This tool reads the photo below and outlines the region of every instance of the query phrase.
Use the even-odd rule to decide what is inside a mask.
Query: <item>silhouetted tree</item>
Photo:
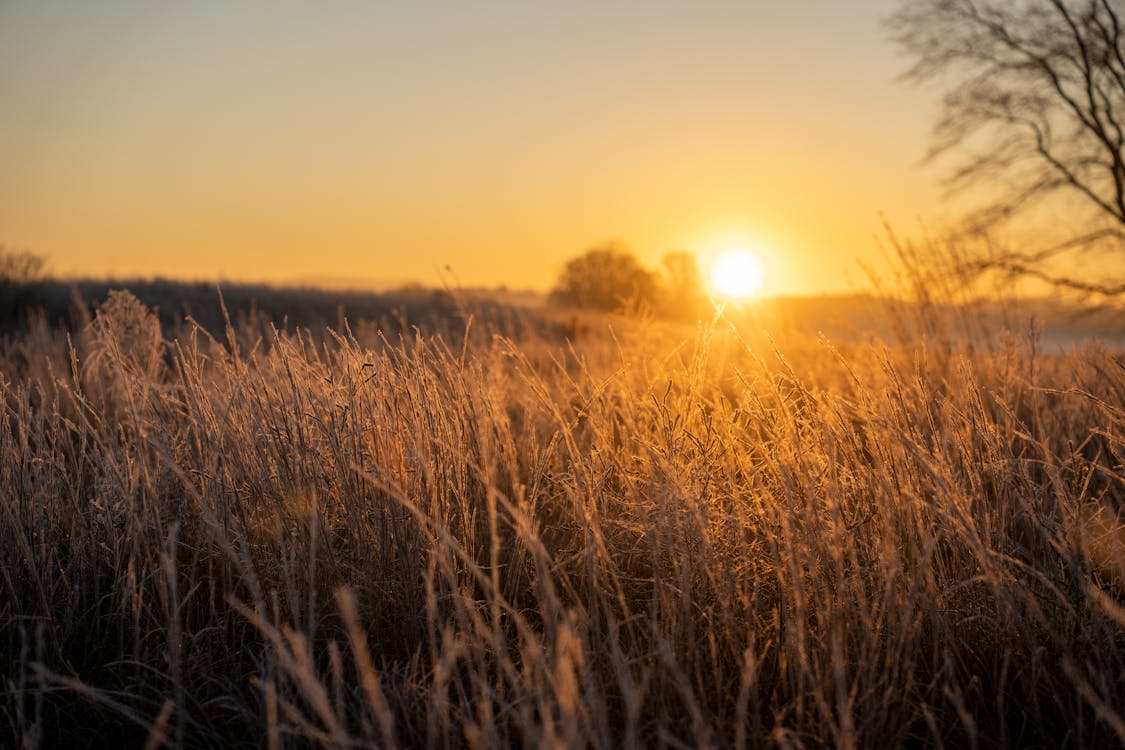
[[[931,157],[955,150],[967,154],[948,179],[954,191],[987,178],[1009,186],[1000,199],[967,217],[966,228],[982,234],[1047,197],[1070,195],[1092,209],[1093,219],[1075,218],[1075,227],[1058,245],[1021,252],[1003,252],[981,266],[1037,277],[1063,287],[1108,294],[1125,294],[1125,284],[1106,282],[1104,268],[1083,275],[1071,261],[1068,271],[1059,265],[1076,251],[1102,249],[1125,259],[1125,34],[1121,0],[905,0],[887,22],[893,38],[914,61],[905,78],[916,81],[941,80],[948,83],[934,133]]]
[[[0,245],[0,283],[13,284],[28,284],[42,280],[46,269],[46,261],[42,256],[26,251],[11,251]]]
[[[669,317],[688,319],[696,318],[706,311],[706,296],[702,277],[696,256],[690,252],[675,251],[666,254],[661,261],[665,276],[664,300],[661,307]]]
[[[0,333],[7,332],[26,324],[32,308],[42,307],[41,283],[45,274],[46,264],[44,257],[25,251],[9,251],[0,245]]]
[[[592,248],[567,263],[550,294],[551,301],[558,304],[609,311],[620,310],[631,305],[642,306],[652,306],[658,297],[659,286],[655,275],[641,265],[632,253],[619,243],[609,243]]]

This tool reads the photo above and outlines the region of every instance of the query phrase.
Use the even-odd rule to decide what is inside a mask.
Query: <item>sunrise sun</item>
[[[734,299],[745,299],[755,296],[761,289],[765,274],[764,266],[759,256],[752,252],[743,248],[729,248],[716,257],[710,267],[709,279],[712,292],[719,296]]]

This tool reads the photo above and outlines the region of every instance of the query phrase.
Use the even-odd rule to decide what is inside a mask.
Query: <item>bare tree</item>
[[[43,300],[37,286],[44,278],[46,263],[44,258],[27,251],[10,251],[0,244],[0,332],[8,332],[26,324],[28,320],[29,311],[42,305]]]
[[[0,244],[0,284],[11,285],[25,285],[41,280],[45,272],[46,266],[46,261],[42,256],[26,251],[10,251]]]
[[[1121,263],[1125,259],[1125,10],[1121,0],[905,0],[887,22],[893,38],[914,62],[904,77],[915,82],[936,80],[946,84],[941,113],[934,129],[931,158],[954,151],[962,157],[947,181],[952,191],[990,180],[1002,183],[998,198],[966,218],[968,230],[985,234],[1046,201],[1071,197],[1090,211],[1073,213],[1074,223],[1049,246],[997,253],[980,267],[1036,277],[1061,287],[1110,295],[1125,295],[1125,284],[1111,280],[1105,264],[1082,272],[1073,261],[1065,269],[1061,263],[1081,251],[1106,251]]]

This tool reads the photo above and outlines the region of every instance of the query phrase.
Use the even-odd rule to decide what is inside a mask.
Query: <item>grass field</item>
[[[792,330],[767,335],[760,320],[731,311],[693,328],[640,319],[590,317],[543,324],[550,311],[487,314],[390,336],[372,325],[280,333],[249,320],[216,339],[187,323],[171,331],[134,297],[117,292],[72,336],[41,322],[5,342],[0,359],[0,746],[408,747],[1112,747],[1125,741],[1125,354],[1095,343],[1051,354],[1032,331],[979,336],[956,321],[916,311],[887,322],[895,337],[830,339]]]

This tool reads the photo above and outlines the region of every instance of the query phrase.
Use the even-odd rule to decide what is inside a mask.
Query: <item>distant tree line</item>
[[[694,319],[707,314],[709,303],[698,264],[693,254],[681,251],[666,253],[659,270],[646,269],[627,247],[617,241],[595,246],[567,262],[550,293],[550,301],[557,305],[604,311],[632,311],[647,312],[672,319]]]
[[[48,276],[45,258],[31,253],[10,251],[0,246],[0,337],[26,330],[37,315],[52,325],[76,330],[89,318],[86,313],[106,301],[111,290],[125,288],[154,310],[166,331],[182,325],[188,317],[221,338],[228,318],[238,323],[254,320],[287,329],[338,326],[344,321],[381,321],[381,327],[392,329],[458,318],[461,304],[450,291],[406,287],[384,292],[372,292],[276,287],[261,284],[193,282],[163,279],[94,280],[62,280]],[[695,256],[687,252],[667,252],[658,270],[647,269],[626,246],[616,242],[595,246],[567,262],[549,296],[551,304],[610,312],[622,311],[643,312],[669,319],[694,320],[708,315],[711,308]],[[475,299],[473,309],[503,304]]]
[[[127,289],[143,304],[154,309],[164,330],[174,330],[189,318],[217,337],[222,339],[228,318],[237,325],[249,323],[271,324],[281,329],[339,327],[344,322],[376,322],[382,330],[407,330],[412,326],[452,321],[462,328],[458,302],[449,291],[409,287],[381,292],[345,291],[232,282],[216,283],[158,279],[94,280],[62,280],[48,276],[45,258],[34,253],[11,251],[0,246],[0,337],[26,331],[34,319],[43,318],[48,324],[75,330],[86,324],[88,313],[106,301],[113,289]],[[489,304],[475,300],[473,310]]]

